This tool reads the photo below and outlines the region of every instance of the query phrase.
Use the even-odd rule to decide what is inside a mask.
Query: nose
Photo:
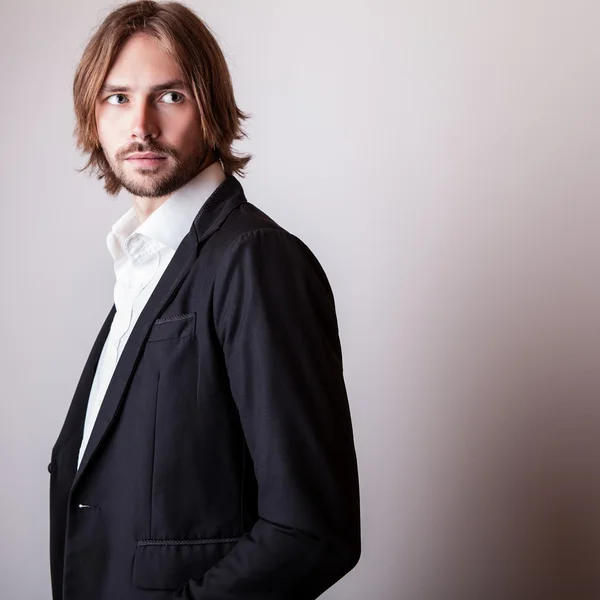
[[[156,138],[160,134],[158,122],[152,106],[147,102],[140,102],[131,112],[131,122],[130,129],[132,138],[137,138],[144,140],[147,138]]]

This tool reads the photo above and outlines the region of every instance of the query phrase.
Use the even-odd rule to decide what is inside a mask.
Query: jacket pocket
[[[175,590],[184,586],[189,579],[201,577],[208,569],[226,555],[235,545],[239,538],[217,538],[211,539],[177,540],[138,540],[134,556],[133,571],[133,584],[137,587],[143,589],[154,589]]]
[[[151,342],[176,338],[181,338],[195,334],[196,322],[196,312],[162,317],[155,320],[150,330],[147,342]]]

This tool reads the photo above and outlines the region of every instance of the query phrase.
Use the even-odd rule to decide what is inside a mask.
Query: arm
[[[286,231],[264,229],[243,234],[233,244],[219,268],[214,293],[215,326],[222,345],[230,383],[258,481],[258,519],[251,530],[239,540],[231,552],[199,578],[188,581],[179,598],[190,600],[313,600],[355,566],[360,554],[359,495],[357,468],[350,415],[343,377],[341,355],[333,296],[323,270],[305,245]]]

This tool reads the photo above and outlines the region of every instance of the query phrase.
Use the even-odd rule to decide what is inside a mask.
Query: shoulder
[[[214,234],[217,250],[211,254],[216,277],[217,285],[225,283],[226,288],[235,276],[245,281],[270,281],[269,287],[291,285],[295,288],[303,285],[302,281],[312,280],[326,290],[327,295],[332,295],[329,281],[321,264],[309,246],[297,235],[289,231],[252,203],[244,201],[231,212],[218,231]]]
[[[287,231],[278,223],[255,205],[245,200],[231,212],[223,224],[221,229],[221,233],[229,242],[244,235],[255,231],[268,230],[274,230],[287,233]]]
[[[222,250],[222,257],[224,261],[239,258],[241,254],[264,254],[265,258],[280,259],[287,256],[288,260],[293,257],[308,259],[310,261],[316,261],[316,257],[304,242],[296,235],[286,229],[255,205],[246,201],[239,205],[228,217],[218,233],[218,243]]]

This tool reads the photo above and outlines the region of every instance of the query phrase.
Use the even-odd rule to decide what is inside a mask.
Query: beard
[[[137,142],[118,152],[114,158],[106,157],[115,177],[123,187],[132,194],[139,197],[157,198],[169,195],[186,183],[199,173],[208,153],[203,147],[199,147],[191,154],[186,157],[181,157],[180,153],[174,149],[153,142],[147,143]],[[142,168],[136,168],[135,173],[127,172],[125,165],[125,158],[131,154],[138,153],[153,152],[166,157],[160,164],[154,167]]]

